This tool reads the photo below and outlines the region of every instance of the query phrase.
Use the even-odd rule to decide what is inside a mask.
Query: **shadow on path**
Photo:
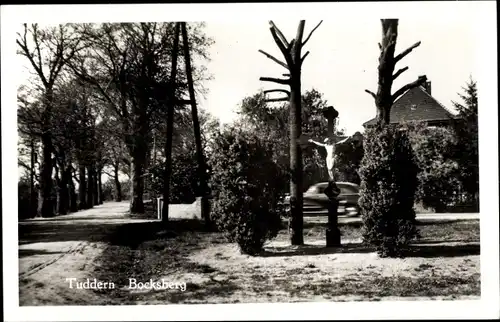
[[[46,255],[52,255],[61,254],[64,252],[60,251],[50,251],[42,249],[19,249],[19,258],[25,257],[27,256]]]
[[[330,254],[353,253],[370,253],[376,251],[375,247],[361,243],[348,243],[343,245],[340,247],[328,247],[316,245],[306,245],[300,246],[294,249],[290,249],[290,246],[280,247],[266,247],[266,250],[258,255],[262,257],[276,257],[299,256],[309,256]],[[403,253],[404,257],[422,257],[426,258],[439,257],[455,257],[475,255],[480,255],[480,244],[439,245],[441,244],[430,245],[422,244],[410,245],[409,249]]]
[[[480,255],[480,245],[475,243],[471,244],[447,245],[422,245],[418,244],[416,245],[412,245],[408,251],[404,255],[407,257],[422,257],[426,258],[441,257],[455,257],[476,255]]]

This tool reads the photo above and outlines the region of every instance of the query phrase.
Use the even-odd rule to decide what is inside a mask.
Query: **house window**
[[[410,107],[411,110],[416,110],[417,106],[416,104],[412,104]]]

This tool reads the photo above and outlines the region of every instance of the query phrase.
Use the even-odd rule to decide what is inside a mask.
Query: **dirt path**
[[[70,288],[66,278],[92,278],[86,275],[94,258],[100,254],[106,245],[105,239],[118,227],[128,223],[147,222],[153,220],[127,218],[129,204],[125,202],[110,202],[90,209],[67,215],[50,218],[40,218],[28,220],[19,223],[19,261],[20,305],[37,305],[56,302],[65,302],[64,297],[67,297],[68,303],[74,303],[74,299],[84,296],[89,300],[97,295],[88,292],[77,291],[81,294],[72,294],[76,291]]]
[[[20,277],[26,277],[54,263],[66,255],[80,251],[87,243],[98,241],[109,234],[109,232],[117,226],[126,223],[142,221],[148,220],[126,218],[126,214],[128,210],[128,204],[123,202],[111,202],[97,206],[92,209],[80,211],[72,214],[50,218],[38,218],[24,221],[19,223],[19,273]]]

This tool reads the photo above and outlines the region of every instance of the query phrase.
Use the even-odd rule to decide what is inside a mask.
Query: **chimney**
[[[432,95],[431,90],[431,82],[429,81],[425,81],[422,86],[429,95]]]

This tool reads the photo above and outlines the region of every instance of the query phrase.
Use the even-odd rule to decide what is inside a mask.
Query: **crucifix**
[[[339,203],[338,196],[340,192],[335,182],[334,175],[335,145],[346,141],[346,139],[336,143],[336,137],[334,132],[335,128],[334,123],[339,114],[337,110],[336,111],[332,105],[323,110],[323,114],[327,118],[328,130],[328,136],[325,143],[327,152],[327,165],[329,176],[328,188],[324,192],[330,201],[328,205],[328,224],[326,232],[326,247],[341,246],[341,240],[340,231],[338,227],[338,207]]]
[[[328,209],[328,226],[326,234],[326,243],[328,247],[341,245],[340,238],[340,232],[338,228],[338,204],[339,206],[338,196],[341,190],[337,187],[335,177],[336,149],[341,145],[354,140],[360,140],[361,133],[357,132],[351,137],[343,138],[335,135],[335,121],[339,114],[337,110],[332,106],[329,106],[323,110],[323,114],[327,120],[328,127],[327,138],[324,139],[323,143],[309,139],[308,142],[325,148],[327,154],[326,158],[326,162],[329,178],[327,187],[323,193],[329,198]]]

